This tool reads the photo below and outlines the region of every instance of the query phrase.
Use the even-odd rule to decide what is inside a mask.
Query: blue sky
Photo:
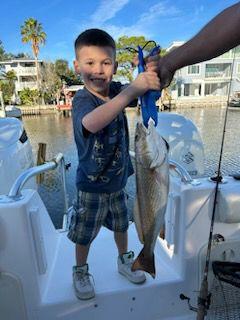
[[[43,24],[43,28],[47,35],[47,40],[45,45],[40,48],[40,59],[49,60],[53,61],[60,58],[67,59],[71,65],[74,58],[73,44],[75,39],[79,33],[88,28],[94,27],[103,29],[107,31],[117,40],[119,36],[144,35],[147,39],[152,39],[159,43],[162,47],[166,47],[170,45],[172,41],[188,40],[190,38],[213,17],[225,8],[237,2],[232,0],[186,0],[182,1],[178,0],[166,0],[162,1],[156,0],[74,0],[47,0],[36,1],[16,0],[6,1],[1,1],[0,26],[0,39],[3,43],[4,47],[7,52],[17,53],[22,52],[31,53],[31,48],[29,44],[22,44],[20,32],[20,27],[28,17],[33,17]]]

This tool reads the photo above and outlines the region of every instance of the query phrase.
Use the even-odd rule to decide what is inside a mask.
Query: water
[[[34,117],[24,117],[23,122],[32,145],[35,158],[37,153],[38,143],[42,142],[47,143],[47,160],[51,160],[57,153],[62,152],[67,163],[71,163],[71,166],[67,173],[67,188],[69,196],[69,203],[71,203],[76,194],[75,185],[75,174],[77,166],[77,153],[75,147],[73,136],[72,119],[62,117],[57,114],[51,114]],[[213,175],[217,168],[221,144],[225,110],[224,108],[196,108],[194,109],[185,109],[179,110],[176,112],[182,114],[193,121],[198,128],[203,140],[205,152],[205,176]],[[229,110],[222,164],[222,170],[223,174],[231,174],[240,170],[240,134],[239,136],[240,111],[233,111]],[[63,195],[60,180],[60,174],[57,172],[54,173],[50,172],[45,174],[45,181],[39,188],[39,192],[47,208],[55,226],[58,228],[62,226],[63,206]],[[136,123],[139,117],[133,109],[127,113],[129,125],[130,137],[130,149],[133,149],[133,140]],[[127,190],[130,195],[129,202],[129,206],[131,211],[133,203],[132,199],[135,191],[134,176],[129,178]]]

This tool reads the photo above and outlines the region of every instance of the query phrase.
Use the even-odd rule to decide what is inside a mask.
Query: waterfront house
[[[199,100],[226,101],[230,84],[232,65],[233,65],[231,92],[231,97],[240,92],[240,46],[239,46],[229,51],[220,56],[210,60],[193,65],[185,67],[177,71],[174,77],[174,84],[172,87],[172,98],[183,102]],[[185,42],[173,42],[171,46],[167,50],[168,52],[183,44]],[[235,59],[234,56],[234,50],[235,52]]]
[[[15,72],[17,79],[15,83],[16,93],[17,94],[25,88],[33,89],[37,89],[37,72],[35,64],[35,60],[31,58],[15,58],[17,59],[13,59],[4,61],[0,61],[0,67],[2,71],[7,72],[12,70]],[[43,62],[42,60],[38,60],[39,65],[41,69]]]

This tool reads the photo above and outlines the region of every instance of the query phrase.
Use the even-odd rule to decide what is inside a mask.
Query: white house
[[[16,93],[18,93],[24,89],[24,88],[37,89],[37,72],[35,64],[35,60],[30,58],[18,58],[20,59],[15,59],[4,61],[0,61],[0,67],[2,71],[7,72],[12,70],[15,72],[17,79],[15,83],[16,87]],[[43,60],[38,60],[39,66],[43,65]]]
[[[240,91],[240,46],[233,49],[216,58],[197,64],[185,67],[177,71],[174,77],[176,83],[175,88],[172,92],[173,97],[179,99],[198,98],[210,96],[223,97],[227,97],[231,78],[231,73],[232,73],[231,96]],[[170,51],[183,44],[185,42],[173,42],[171,46],[166,50]],[[233,72],[231,72],[232,68],[233,64]],[[235,52],[235,59],[234,56],[234,50]]]

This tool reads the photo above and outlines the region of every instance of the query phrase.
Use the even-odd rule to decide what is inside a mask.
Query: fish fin
[[[144,244],[144,239],[143,232],[141,226],[139,206],[138,200],[136,198],[134,206],[134,221],[135,225],[138,235],[139,239],[142,244]]]
[[[149,273],[154,279],[156,275],[155,268],[155,264],[154,253],[151,255],[146,255],[145,252],[145,248],[143,248],[138,256],[135,260],[132,266],[131,270],[133,271],[140,270],[144,271],[148,273]]]

